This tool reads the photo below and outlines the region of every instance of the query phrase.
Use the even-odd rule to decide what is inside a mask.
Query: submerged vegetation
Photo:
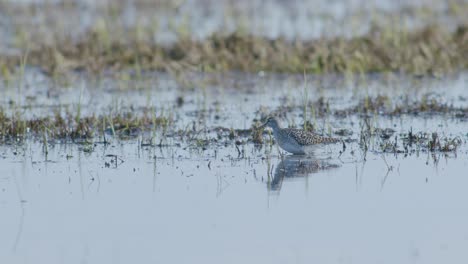
[[[33,136],[40,137],[47,133],[49,139],[69,139],[73,140],[80,139],[89,139],[107,134],[119,136],[134,136],[139,134],[143,131],[149,131],[157,128],[163,131],[165,131],[172,121],[169,117],[155,116],[148,113],[141,116],[136,116],[131,113],[119,114],[112,116],[98,116],[80,117],[67,113],[64,118],[59,112],[55,112],[54,117],[46,117],[31,119],[22,119],[21,114],[15,114],[10,117],[6,115],[4,111],[0,109],[0,137],[3,140],[22,139],[28,134]]]
[[[205,150],[208,144],[232,144],[236,146],[252,143],[258,145],[271,145],[273,139],[269,133],[258,128],[259,120],[255,119],[250,129],[236,129],[224,127],[213,127],[206,123],[198,125],[195,121],[183,126],[175,120],[172,114],[163,114],[156,116],[151,109],[144,110],[142,115],[132,112],[119,112],[115,114],[83,117],[78,114],[64,113],[56,110],[52,116],[31,119],[23,118],[19,112],[6,112],[0,107],[0,142],[16,142],[31,138],[42,140],[62,140],[74,142],[108,142],[112,136],[120,139],[140,137],[146,141],[141,145],[163,146],[167,144],[167,138],[174,138],[175,142],[185,142],[194,147]],[[353,116],[360,116],[362,123],[360,131],[354,131],[345,127],[332,129],[327,123],[321,126],[328,129],[327,135],[337,136],[346,142],[358,142],[359,147],[366,151],[408,154],[415,151],[446,152],[456,151],[459,146],[468,140],[463,136],[441,136],[435,132],[427,131],[421,131],[414,134],[410,127],[407,133],[397,134],[393,128],[383,128],[374,127],[374,122],[379,116],[398,117],[404,115],[414,116],[423,115],[433,116],[438,115],[465,122],[468,118],[468,108],[455,107],[432,100],[425,100],[420,103],[391,106],[389,97],[379,96],[375,98],[364,98],[362,102],[345,110],[331,108],[326,99],[322,97],[316,102],[308,102],[309,107],[314,114],[311,118],[319,118],[326,121],[331,117],[334,121],[344,120]],[[286,113],[300,113],[301,106],[291,108],[279,107],[273,114],[285,117]],[[305,123],[310,129],[320,133],[315,125],[317,120],[312,125],[309,118]]]
[[[247,30],[240,25],[245,17],[235,12],[231,14],[238,23],[234,30],[218,30],[200,37],[195,37],[197,32],[192,32],[188,22],[176,24],[169,17],[168,28],[176,37],[170,44],[159,41],[162,34],[155,13],[148,19],[136,19],[131,23],[124,23],[124,1],[116,1],[107,8],[97,5],[90,23],[73,31],[66,30],[71,26],[63,15],[60,20],[49,10],[57,10],[76,17],[81,7],[65,0],[61,5],[45,4],[43,9],[27,5],[23,7],[1,2],[0,16],[10,17],[12,12],[27,21],[12,19],[8,34],[9,41],[0,42],[0,78],[3,82],[3,87],[17,89],[18,98],[10,97],[0,108],[0,141],[21,140],[31,135],[46,141],[50,139],[93,140],[99,137],[106,139],[106,135],[125,137],[161,130],[164,136],[179,136],[202,148],[212,141],[206,135],[208,130],[217,130],[210,126],[182,125],[171,115],[156,116],[150,108],[143,112],[130,111],[118,114],[82,115],[80,101],[75,113],[58,110],[46,116],[27,118],[25,112],[33,108],[24,104],[23,92],[28,83],[24,77],[29,68],[39,68],[51,82],[47,85],[53,85],[67,79],[68,75],[86,73],[89,78],[100,78],[110,72],[125,85],[126,81],[141,80],[144,72],[162,71],[170,74],[180,90],[175,107],[180,108],[192,100],[184,95],[185,87],[202,87],[197,91],[204,99],[207,95],[206,85],[223,86],[214,79],[200,82],[190,76],[233,72],[263,73],[267,72],[324,76],[329,73],[337,73],[345,77],[358,76],[366,87],[365,79],[369,74],[377,72],[405,73],[417,76],[437,76],[447,73],[457,73],[468,69],[468,26],[463,14],[468,10],[468,5],[454,2],[446,12],[457,21],[450,26],[437,24],[436,20],[427,19],[421,25],[413,27],[405,25],[388,13],[386,23],[378,23],[379,19],[368,20],[369,28],[362,33],[327,35],[317,38],[287,38],[281,35],[273,38]],[[281,115],[302,112],[303,128],[314,130],[317,126],[316,118],[328,119],[332,117],[340,120],[354,115],[363,118],[382,116],[397,117],[403,115],[442,115],[463,120],[468,119],[468,107],[454,106],[436,97],[424,97],[418,101],[401,98],[395,100],[390,96],[366,96],[355,97],[356,101],[344,108],[337,109],[331,106],[326,96],[309,93],[308,89],[317,83],[308,84],[305,80],[302,105],[282,104],[275,112]],[[237,130],[231,127],[218,127],[217,139],[233,141],[236,146],[249,142],[261,145],[272,141],[263,139],[264,134],[253,125],[251,129]],[[425,135],[414,138],[409,135],[409,141],[403,147],[418,141],[431,151],[452,151],[462,142],[453,138],[445,140]],[[397,142],[390,142],[392,133],[369,128],[360,132],[361,143],[372,137],[384,138],[381,151],[401,152]],[[322,130],[346,139],[354,133],[346,128],[334,129],[327,123]],[[183,21],[187,18],[178,14],[180,6],[169,1],[161,0],[157,8],[168,9]],[[199,113],[190,117],[205,115],[206,105],[203,98],[197,105]],[[136,1],[138,12],[143,12],[152,5],[142,1]],[[411,15],[431,14],[430,10],[411,10],[403,11]],[[40,23],[37,27],[33,26],[30,17],[38,14]],[[53,16],[57,22],[53,26],[45,19],[48,15]],[[103,8],[105,16],[101,19],[99,15]],[[148,93],[147,102],[151,101],[152,94]],[[218,111],[221,106],[219,102],[214,108]],[[367,143],[360,146],[367,150]]]

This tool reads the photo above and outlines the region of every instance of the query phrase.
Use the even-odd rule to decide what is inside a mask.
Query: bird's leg
[[[275,146],[277,146],[277,150],[279,154],[281,159],[283,160],[284,155],[281,151],[278,145]]]

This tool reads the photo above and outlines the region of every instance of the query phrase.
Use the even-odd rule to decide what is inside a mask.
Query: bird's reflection
[[[272,179],[268,184],[268,188],[273,191],[279,191],[281,188],[284,180],[303,177],[307,177],[308,175],[329,169],[336,168],[340,166],[333,164],[326,160],[319,159],[314,156],[290,155],[284,157],[275,168],[274,173]]]

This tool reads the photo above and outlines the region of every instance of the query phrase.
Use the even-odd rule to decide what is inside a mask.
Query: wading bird
[[[278,121],[275,117],[268,117],[266,121],[260,128],[269,127],[273,130],[273,134],[276,141],[279,146],[284,150],[291,153],[299,155],[309,154],[319,145],[330,143],[334,143],[341,142],[341,140],[334,138],[326,137],[301,129],[285,128],[281,128]]]

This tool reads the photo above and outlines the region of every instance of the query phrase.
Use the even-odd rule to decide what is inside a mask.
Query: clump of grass
[[[418,151],[437,152],[453,152],[457,150],[459,146],[463,143],[461,137],[442,137],[436,132],[421,132],[415,133],[411,130],[407,133],[397,135],[393,138],[387,137],[381,137],[382,140],[379,145],[379,151],[390,153],[403,153],[408,154],[412,152]]]
[[[255,144],[263,144],[263,129],[261,128],[253,127],[251,135],[252,139],[252,142]]]
[[[354,112],[359,113],[369,113],[384,112],[390,108],[386,107],[388,106],[391,99],[389,97],[385,96],[378,96],[374,98],[367,96],[365,98],[361,100],[361,101],[353,110]]]
[[[4,111],[0,107],[0,138],[4,140],[17,139],[23,139],[29,135],[39,137],[45,142],[45,137],[47,132],[47,140],[55,139],[59,138],[75,140],[92,138],[112,130],[115,136],[130,136],[135,135],[143,131],[150,131],[151,129],[158,128],[164,131],[173,122],[170,118],[163,116],[157,116],[151,117],[146,115],[138,116],[131,113],[120,114],[113,116],[90,116],[77,118],[77,116],[68,113],[63,116],[57,110],[53,117],[46,117],[33,119],[29,120],[21,119],[19,115],[7,116]],[[113,124],[108,126],[106,124]]]
[[[390,71],[398,71],[416,74],[438,74],[468,68],[466,44],[468,33],[467,26],[462,25],[452,32],[432,25],[424,29],[408,32],[409,31],[383,28],[375,28],[367,35],[351,38],[338,37],[331,39],[321,39],[310,41],[298,41],[293,42],[282,39],[269,39],[237,32],[230,34],[215,34],[203,40],[193,40],[189,38],[181,38],[170,46],[159,45],[155,43],[137,38],[122,40],[104,32],[103,27],[98,27],[84,34],[79,41],[63,38],[62,42],[53,44],[37,43],[28,51],[28,63],[38,66],[52,75],[55,71],[85,70],[91,73],[98,73],[108,69],[137,69],[138,72],[146,70],[157,70],[175,72],[190,70],[219,71],[239,70],[248,72],[265,71],[301,73],[305,71],[309,73],[339,72],[348,74],[352,72],[356,73]],[[0,54],[0,64],[4,68],[12,69],[21,64],[21,56]],[[129,32],[142,30],[137,28],[126,30]],[[142,34],[126,34],[131,37]]]
[[[347,109],[336,111],[332,111],[328,113],[325,111],[319,111],[323,108],[319,107],[318,108],[320,115],[332,114],[336,116],[345,116],[357,114],[368,115],[375,115],[398,116],[404,114],[414,115],[429,114],[448,114],[458,118],[464,118],[468,117],[468,107],[456,107],[452,105],[435,98],[428,99],[427,96],[423,96],[421,100],[410,102],[407,100],[403,100],[403,102],[398,103],[387,96],[381,96],[371,97],[367,96],[354,106]],[[321,99],[314,104],[319,105]]]
[[[459,138],[445,138],[441,139],[439,135],[436,132],[432,133],[431,138],[428,142],[428,149],[433,152],[435,151],[446,152],[456,151],[456,150],[460,144],[461,146],[462,140]]]

